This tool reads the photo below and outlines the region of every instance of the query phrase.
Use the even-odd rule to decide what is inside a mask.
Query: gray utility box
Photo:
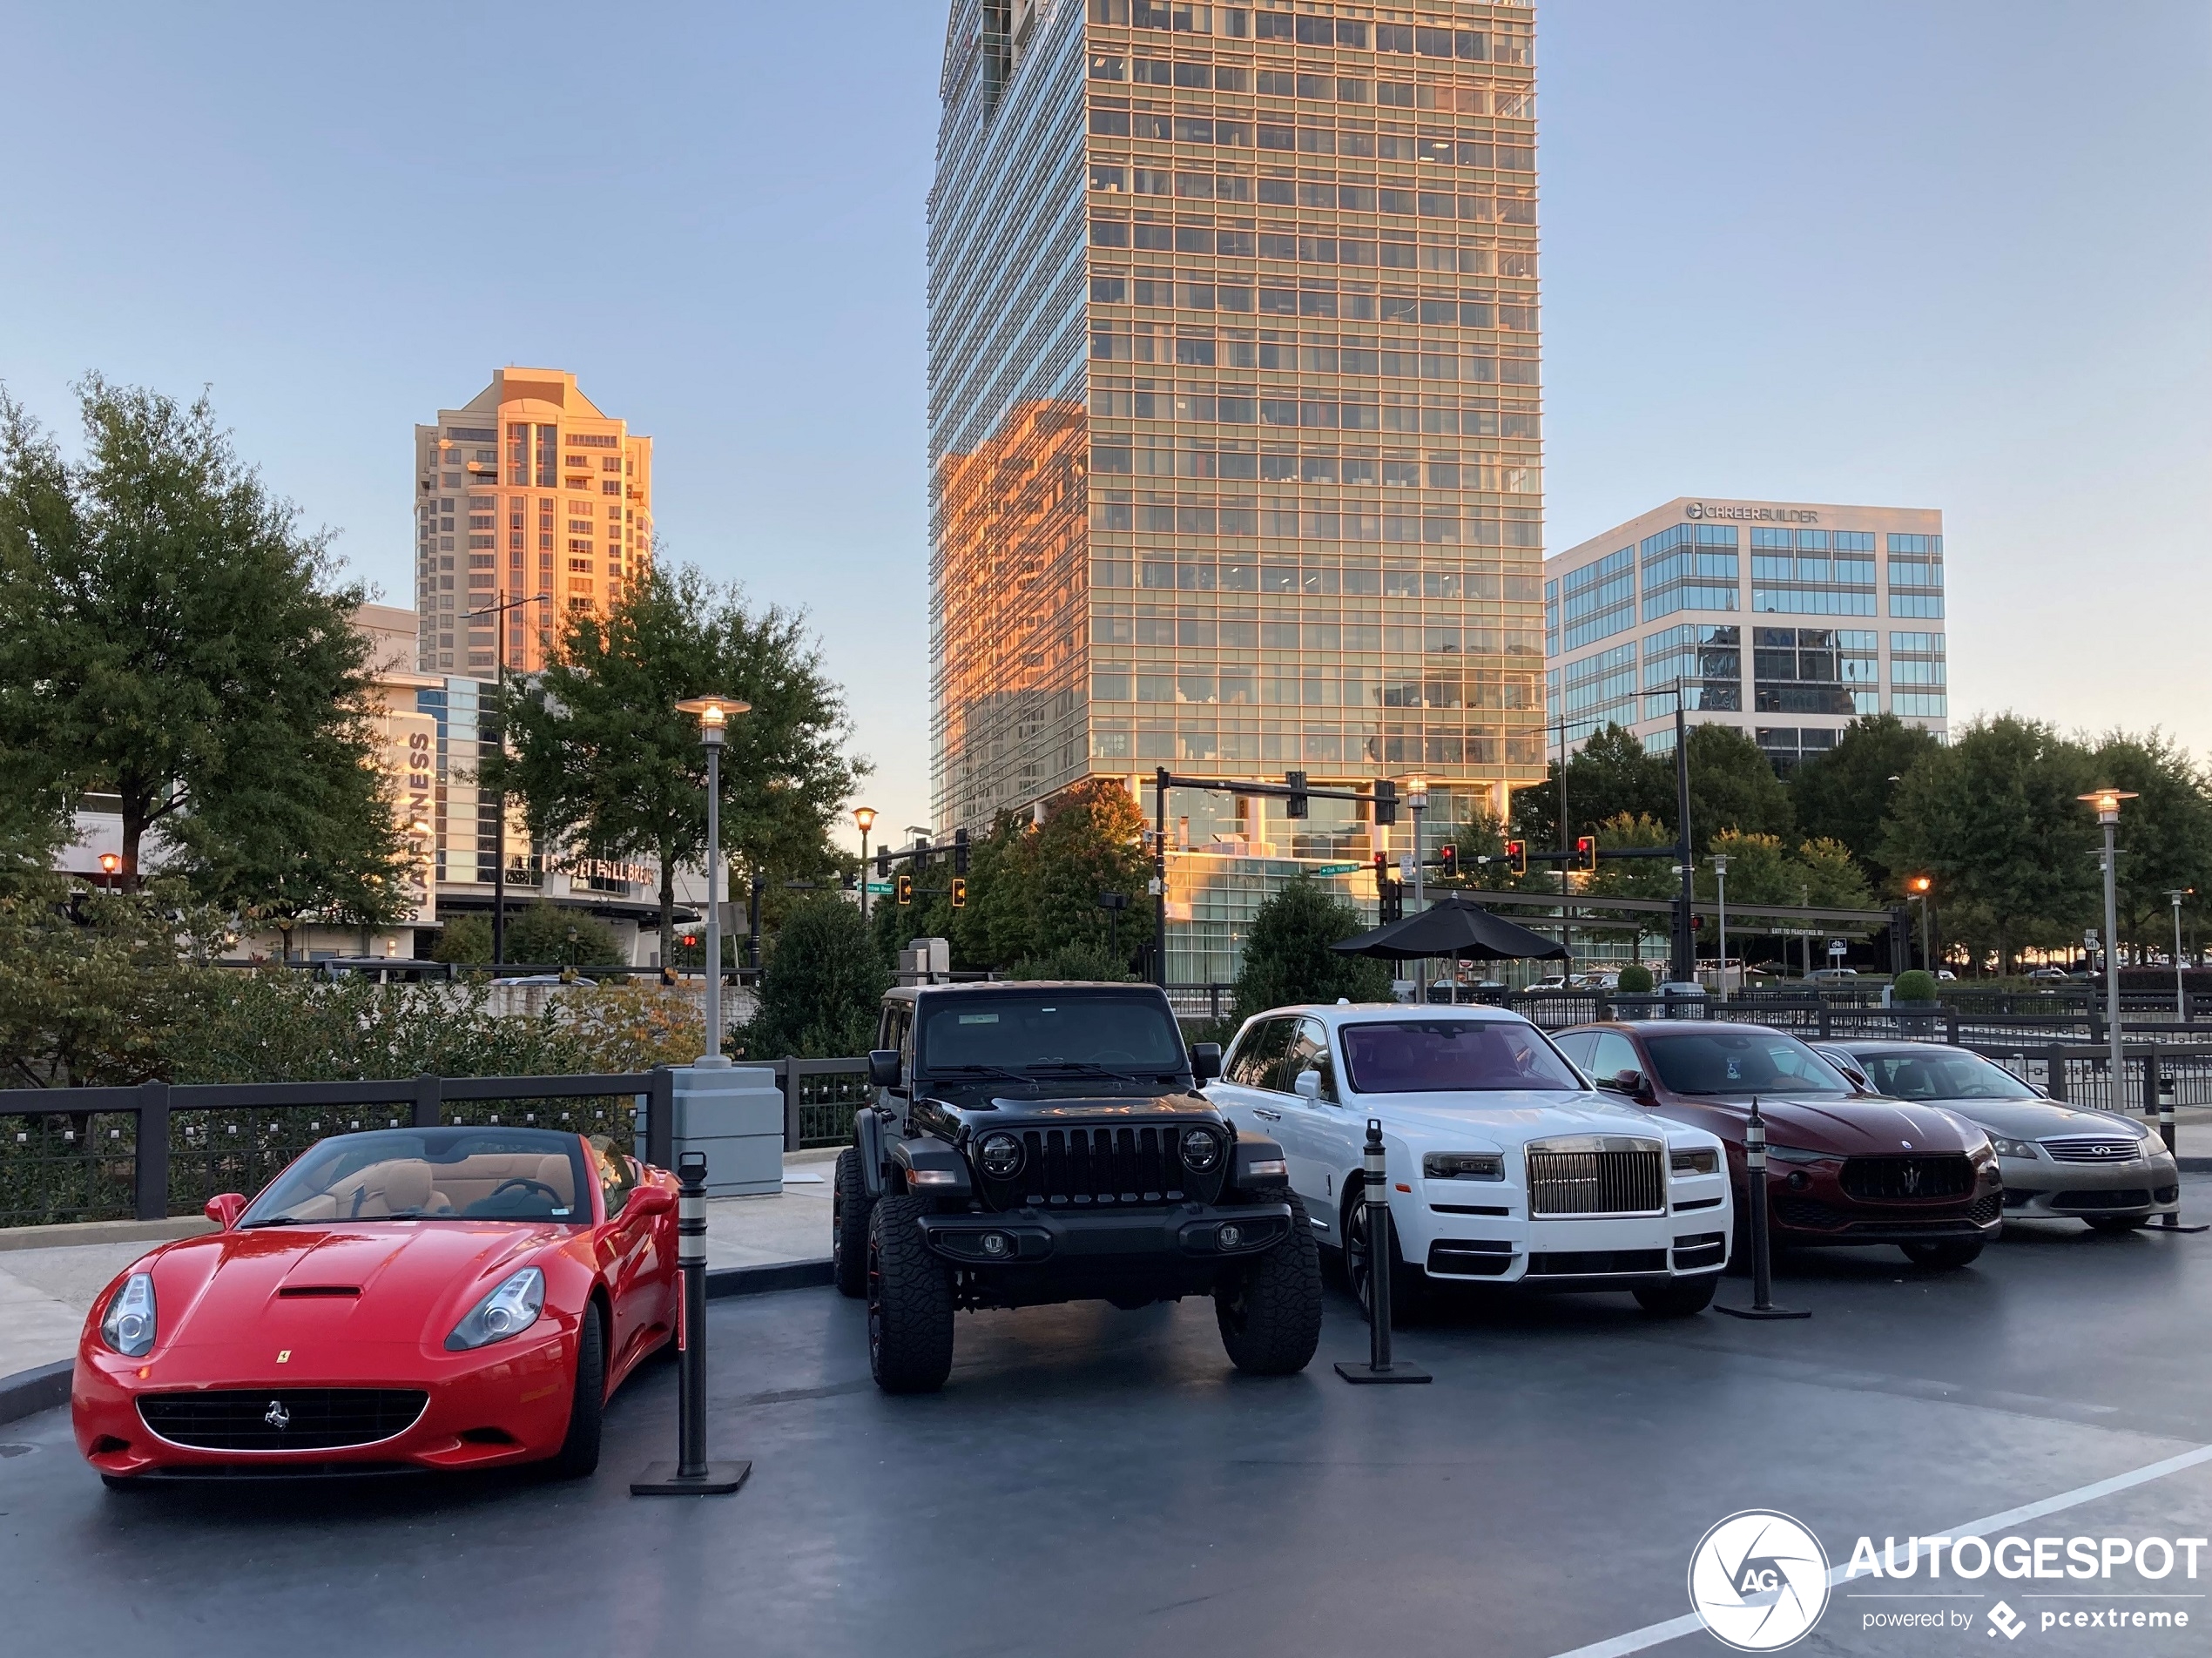
[[[760,1067],[733,1066],[718,1068],[679,1068],[673,1071],[673,1153],[679,1163],[685,1152],[699,1152],[706,1158],[709,1197],[779,1194],[784,1187],[785,1105],[773,1070]]]

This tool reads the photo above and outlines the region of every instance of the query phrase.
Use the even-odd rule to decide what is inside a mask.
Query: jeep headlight
[[[1217,1165],[1222,1156],[1223,1144],[1222,1138],[1209,1129],[1195,1128],[1184,1131],[1179,1149],[1184,1167],[1196,1173],[1206,1173]]]
[[[978,1146],[977,1161],[983,1172],[991,1178],[1001,1180],[1009,1178],[1018,1172],[1023,1161],[1023,1149],[1020,1141],[1013,1135],[1002,1131],[986,1135]]]
[[[126,1358],[142,1358],[150,1351],[157,1334],[157,1307],[151,1274],[138,1271],[131,1275],[111,1299],[100,1325],[101,1338],[111,1349]]]
[[[2035,1142],[2008,1138],[1993,1135],[1988,1137],[1990,1145],[1999,1157],[2033,1160],[2040,1156]]]
[[[477,1303],[448,1337],[443,1345],[449,1351],[470,1351],[516,1336],[536,1324],[544,1304],[545,1281],[542,1270],[531,1266],[514,1273]]]
[[[1677,1175],[1710,1175],[1716,1172],[1718,1165],[1718,1154],[1711,1149],[1685,1149],[1672,1150],[1670,1154],[1670,1170]]]
[[[1426,1153],[1421,1159],[1424,1178],[1439,1180],[1460,1179],[1498,1181],[1503,1180],[1503,1157],[1497,1153]]]

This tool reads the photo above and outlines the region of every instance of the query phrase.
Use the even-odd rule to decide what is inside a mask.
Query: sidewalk
[[[95,1226],[44,1229],[56,1242],[41,1247],[18,1233],[0,1242],[0,1384],[13,1375],[71,1360],[85,1316],[103,1287],[161,1241],[145,1234],[159,1229],[172,1236],[188,1235],[189,1222],[156,1228],[125,1223],[112,1230]],[[707,1256],[709,1272],[827,1261],[830,1250],[833,1150],[786,1154],[785,1189],[780,1195],[709,1201]],[[115,1229],[131,1235],[114,1239]]]

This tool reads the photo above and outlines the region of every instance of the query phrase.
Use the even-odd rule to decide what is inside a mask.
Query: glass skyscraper
[[[1438,819],[1504,808],[1508,789],[1542,777],[1541,463],[1532,11],[1516,4],[1192,4],[1176,0],[954,0],[948,30],[936,183],[930,200],[933,787],[938,826],[975,831],[1091,773],[1123,777],[1147,803],[1154,768],[1259,779],[1304,769],[1316,784],[1426,777]],[[1179,793],[1171,803],[1170,978],[1224,976],[1249,909],[1299,865],[1364,859],[1379,842],[1348,802],[1292,825],[1268,801]]]

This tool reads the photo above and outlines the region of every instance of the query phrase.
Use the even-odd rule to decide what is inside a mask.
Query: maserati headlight
[[[111,1299],[99,1328],[103,1340],[116,1352],[128,1358],[141,1358],[150,1351],[157,1335],[157,1311],[154,1291],[150,1273],[132,1273]]]
[[[993,1178],[1003,1180],[1013,1176],[1021,1168],[1023,1157],[1023,1149],[1019,1140],[1010,1134],[1001,1132],[984,1136],[978,1148],[977,1160],[984,1173]]]
[[[1999,1157],[2033,1160],[2040,1156],[2035,1142],[1993,1136],[1989,1136],[1989,1144]]]
[[[543,1308],[545,1284],[543,1270],[530,1266],[511,1275],[478,1303],[447,1338],[444,1345],[448,1351],[471,1351],[518,1335],[536,1323]]]
[[[1770,1161],[1786,1163],[1813,1163],[1835,1160],[1835,1154],[1798,1148],[1770,1144],[1766,1151]]]
[[[1181,1157],[1185,1167],[1195,1173],[1209,1172],[1220,1160],[1223,1149],[1222,1138],[1208,1129],[1195,1128],[1184,1132],[1181,1142]]]
[[[1670,1169],[1676,1175],[1710,1175],[1717,1171],[1718,1154],[1711,1149],[1673,1149],[1670,1154]]]
[[[1423,1177],[1429,1179],[1467,1179],[1501,1182],[1503,1178],[1503,1157],[1496,1153],[1426,1153],[1422,1157]]]

